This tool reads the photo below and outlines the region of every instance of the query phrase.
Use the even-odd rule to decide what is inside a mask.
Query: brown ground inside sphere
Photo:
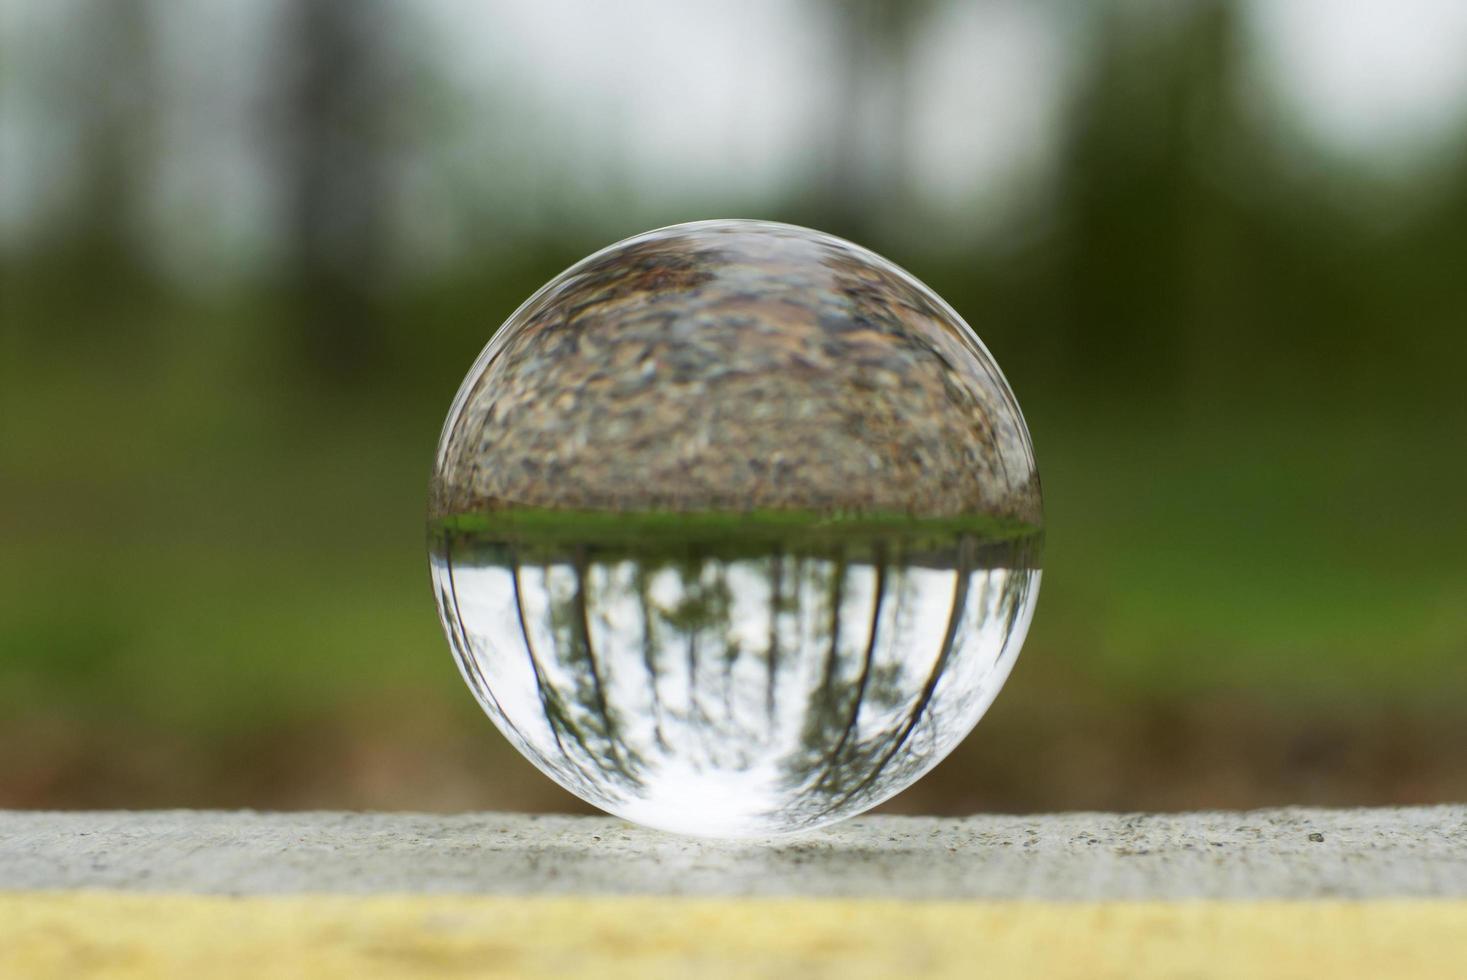
[[[1014,400],[992,360],[962,324],[930,291],[880,259],[834,238],[785,226],[741,222],[698,225],[649,234],[595,257],[564,275],[506,324],[494,355],[450,423],[435,473],[434,516],[508,506],[609,510],[802,509],[907,513],[919,516],[991,515],[1039,523],[1040,495],[1029,440]]]

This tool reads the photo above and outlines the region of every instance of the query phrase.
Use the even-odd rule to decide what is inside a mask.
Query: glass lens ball
[[[525,756],[567,790],[607,811],[653,827],[706,836],[758,836],[813,828],[861,812],[907,787],[949,753],[980,719],[1008,675],[1028,628],[1040,581],[1042,498],[1029,435],[1011,388],[976,335],[948,305],[914,277],[864,248],[821,232],[758,220],[685,223],[636,236],[591,255],[542,287],[496,332],[467,375],[449,413],[436,454],[430,497],[430,563],[441,620],[466,682],[496,725]]]

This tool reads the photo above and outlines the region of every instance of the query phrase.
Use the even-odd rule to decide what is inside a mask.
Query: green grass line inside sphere
[[[690,511],[639,511],[624,512],[515,508],[450,515],[430,523],[430,538],[468,538],[535,547],[589,546],[600,549],[666,550],[688,548],[740,552],[817,549],[824,551],[848,546],[858,548],[883,544],[905,549],[944,548],[965,537],[980,543],[1002,542],[1039,535],[1040,529],[1028,523],[990,515],[970,515],[928,518],[897,514],[869,513],[851,514],[796,510],[763,510],[747,512]]]

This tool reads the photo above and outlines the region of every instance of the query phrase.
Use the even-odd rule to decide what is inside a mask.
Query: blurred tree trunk
[[[327,380],[346,381],[360,376],[381,357],[384,344],[381,286],[387,270],[390,200],[392,35],[386,8],[377,0],[301,0],[288,4],[281,27],[283,105],[277,138],[283,207],[285,281],[292,309],[292,346],[314,372]]]
[[[1230,289],[1240,247],[1222,172],[1248,155],[1233,110],[1239,67],[1235,9],[1224,0],[1208,1],[1144,15],[1113,3],[1099,13],[1098,46],[1074,114],[1061,175],[1057,212],[1067,226],[1052,293],[1063,308],[1060,320],[1075,390],[1092,397],[1113,393],[1125,400],[1144,390],[1157,408],[1174,401],[1202,361],[1218,351],[1213,340],[1200,334],[1216,328],[1238,290]]]
[[[826,5],[836,45],[837,74],[824,142],[824,157],[814,190],[815,219],[821,228],[869,245],[882,220],[889,220],[905,197],[910,139],[906,125],[910,104],[910,64],[914,37],[933,6],[932,0],[833,0]]]
[[[61,223],[62,265],[78,300],[88,304],[96,299],[109,306],[134,293],[150,275],[145,247],[144,210],[156,138],[158,79],[149,0],[115,0],[89,6],[76,17],[78,51],[74,54],[84,71],[68,79],[74,87],[65,93],[61,120],[74,120],[76,182]],[[77,322],[92,329],[115,330],[116,318],[87,316]]]

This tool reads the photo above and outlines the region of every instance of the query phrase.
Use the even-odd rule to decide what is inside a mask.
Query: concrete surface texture
[[[728,843],[670,836],[609,818],[496,814],[460,815],[214,812],[0,812],[0,891],[99,889],[231,895],[340,894],[754,896],[1110,902],[1189,899],[1431,899],[1467,897],[1467,805],[1354,810],[1290,809],[1162,815],[1080,813],[1038,816],[979,816],[960,819],[869,817],[813,833],[761,842]]]

